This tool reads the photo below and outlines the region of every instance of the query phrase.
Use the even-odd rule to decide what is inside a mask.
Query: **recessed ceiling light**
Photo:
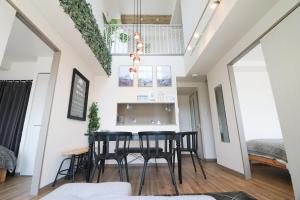
[[[214,0],[211,5],[211,9],[215,9],[220,3],[220,0]]]
[[[199,38],[200,35],[197,31],[194,35],[194,38],[197,38],[195,39]]]
[[[159,22],[159,18],[156,18],[156,22]]]
[[[189,51],[193,48],[189,45],[188,47],[187,47],[188,52]]]
[[[195,78],[199,76],[200,75],[195,73],[191,75],[193,76],[191,77]]]

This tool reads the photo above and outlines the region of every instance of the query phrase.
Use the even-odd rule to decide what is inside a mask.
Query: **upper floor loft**
[[[182,25],[170,24],[142,24],[140,28],[141,30],[141,36],[143,40],[144,44],[144,51],[143,55],[164,55],[169,56],[176,55],[176,56],[184,54],[183,33]],[[128,55],[134,51],[134,40],[133,35],[135,26],[132,24],[117,24],[113,25],[105,25],[104,31],[104,35],[106,43],[112,55]]]

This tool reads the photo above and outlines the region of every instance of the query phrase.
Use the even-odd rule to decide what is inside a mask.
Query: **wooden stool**
[[[63,157],[64,156],[68,156],[68,157],[64,159],[61,163],[52,186],[53,188],[55,185],[59,174],[60,175],[66,175],[68,179],[72,178],[72,182],[74,182],[74,176],[77,169],[81,167],[80,165],[82,165],[82,158],[84,154],[88,153],[88,147],[83,147],[85,148],[81,148],[69,150],[62,152]],[[68,169],[61,169],[65,161],[68,161],[66,160],[70,160],[70,164]],[[77,164],[75,164],[76,160],[77,158]],[[75,169],[76,166],[76,171]]]

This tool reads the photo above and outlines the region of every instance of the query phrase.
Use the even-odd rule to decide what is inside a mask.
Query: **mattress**
[[[275,159],[279,161],[285,161],[283,162],[287,163],[287,158],[286,153],[282,139],[254,139],[256,140],[251,140],[247,142],[248,153],[254,155],[262,156],[268,158]]]

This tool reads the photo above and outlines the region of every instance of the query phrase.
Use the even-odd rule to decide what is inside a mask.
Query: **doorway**
[[[287,158],[280,125],[272,89],[262,49],[260,43],[258,43],[238,60],[229,66],[230,77],[233,91],[237,119],[241,142],[241,148],[243,155],[246,177],[255,176],[255,172],[263,170],[266,175],[282,177],[282,181],[290,185],[290,178],[287,169]]]
[[[25,83],[30,83],[27,89],[29,94],[23,96],[21,94],[24,89],[14,90],[19,96],[15,95],[12,100],[17,99],[21,95],[24,99],[22,105],[24,112],[13,112],[18,105],[11,105],[5,112],[4,120],[1,122],[7,126],[5,135],[13,138],[16,131],[19,134],[20,139],[16,141],[15,145],[17,150],[13,151],[16,158],[16,162],[14,162],[14,171],[6,177],[6,181],[1,185],[5,186],[6,182],[16,182],[16,188],[28,191],[28,196],[31,188],[32,178],[37,175],[36,163],[38,150],[41,140],[41,128],[46,126],[44,119],[45,113],[50,107],[48,100],[52,92],[50,86],[52,77],[57,75],[53,73],[53,67],[54,51],[29,28],[23,22],[20,17],[15,17],[9,37],[2,62],[0,66],[0,83],[5,82],[7,87],[12,84],[19,85]],[[7,141],[1,141],[1,145],[7,149],[12,150]],[[12,121],[12,118],[8,117],[12,113],[17,120]],[[7,100],[7,94],[1,100]],[[13,199],[13,196],[8,196],[8,199]],[[12,94],[12,90],[7,93]],[[38,184],[34,187],[38,188]],[[0,96],[2,91],[1,89]]]
[[[197,88],[195,87],[178,87],[177,90],[178,103],[179,113],[179,127],[180,131],[184,132],[185,131],[197,131],[198,133],[198,154],[201,159],[204,159],[203,147],[202,136],[201,125],[199,107],[199,102]]]

